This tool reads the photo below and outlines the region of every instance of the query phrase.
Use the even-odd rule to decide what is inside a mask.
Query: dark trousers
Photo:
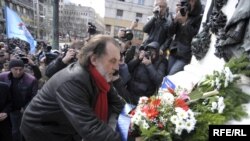
[[[12,126],[12,135],[13,141],[23,141],[22,138],[20,130],[20,128],[22,117],[22,113],[19,111],[13,111],[15,112],[11,112],[10,115],[11,122]]]
[[[0,122],[0,141],[12,141],[11,125],[10,119],[8,116],[5,120],[1,121]]]

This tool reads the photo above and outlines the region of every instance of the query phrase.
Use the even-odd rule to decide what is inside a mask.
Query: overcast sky
[[[81,4],[83,6],[88,6],[93,7],[98,14],[100,14],[100,16],[104,17],[105,11],[105,5],[104,0],[64,0],[70,2],[77,4]]]

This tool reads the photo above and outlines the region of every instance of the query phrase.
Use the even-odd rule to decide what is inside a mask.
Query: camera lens
[[[133,38],[133,34],[131,30],[126,30],[125,35],[126,40],[129,41],[127,40],[132,40]]]
[[[159,14],[159,10],[157,10],[153,11],[154,14],[158,15]]]
[[[186,8],[185,7],[181,7],[180,12],[181,16],[185,16],[186,14]]]

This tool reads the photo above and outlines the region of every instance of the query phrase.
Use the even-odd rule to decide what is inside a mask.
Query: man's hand
[[[145,51],[143,50],[141,50],[139,54],[139,60],[142,60],[143,59],[145,55]]]
[[[151,61],[151,57],[148,58],[144,57],[142,61],[142,63],[146,65],[146,66],[152,63]]]
[[[174,20],[182,24],[185,24],[188,18],[188,13],[190,12],[186,11],[186,15],[184,16],[182,16],[180,12],[181,6],[181,4],[177,4],[176,11],[176,15]]]
[[[138,22],[136,20],[132,22],[130,28],[131,29],[133,30],[134,29],[138,26]]]
[[[33,60],[29,57],[27,57],[28,61],[28,64],[34,66],[35,64]]]
[[[65,64],[69,64],[72,58],[73,59],[75,57],[76,53],[74,49],[70,48],[69,48],[65,56],[62,60],[63,63]]]
[[[153,10],[154,16],[154,17],[158,18],[160,14],[160,7],[159,6],[155,6]]]
[[[0,121],[2,121],[6,119],[8,115],[6,114],[8,113],[0,113]]]
[[[187,11],[185,16],[182,16],[180,12],[177,13],[175,18],[175,22],[176,21],[184,25],[186,22],[188,18],[188,11]]]

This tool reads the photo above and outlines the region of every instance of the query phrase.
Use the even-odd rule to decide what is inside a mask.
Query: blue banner
[[[129,128],[131,119],[128,115],[130,111],[134,108],[135,108],[135,106],[130,104],[125,104],[125,105],[121,113],[118,118],[118,122],[117,129],[120,133],[122,138],[122,141],[127,141]]]
[[[176,87],[174,83],[167,78],[167,77],[168,76],[164,77],[161,87],[161,89],[170,89],[175,90],[175,86]]]
[[[30,45],[30,50],[33,54],[35,52],[35,48],[37,43],[32,36],[21,19],[16,12],[11,9],[10,8],[6,6],[5,9],[6,27],[7,37],[10,38],[18,38],[29,43]]]

